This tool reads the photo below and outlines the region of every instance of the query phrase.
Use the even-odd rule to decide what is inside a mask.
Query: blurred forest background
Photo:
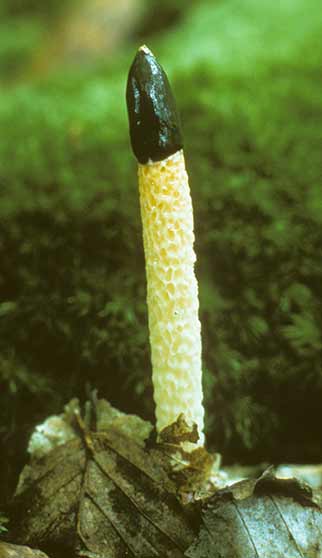
[[[129,66],[139,45],[147,42],[170,76],[182,118],[194,208],[204,354],[204,385],[209,447],[223,453],[225,462],[316,462],[322,460],[321,429],[322,381],[322,197],[321,156],[322,106],[320,0],[197,0],[45,0],[1,0],[0,11],[0,487],[0,506],[9,497],[25,459],[27,439],[35,424],[49,415],[61,412],[65,403],[76,395],[84,400],[89,385],[121,409],[154,420],[145,295],[145,277],[135,162],[130,148],[124,92]]]

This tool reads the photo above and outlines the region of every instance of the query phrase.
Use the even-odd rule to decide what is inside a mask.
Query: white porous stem
[[[138,172],[147,280],[147,296],[153,376],[154,396],[156,407],[157,430],[159,431],[176,420],[180,413],[184,413],[186,420],[197,424],[200,438],[198,443],[203,444],[203,423],[204,411],[202,403],[201,329],[198,313],[198,287],[194,271],[194,263],[196,259],[193,247],[194,242],[192,205],[183,152],[180,151],[162,161],[140,164]]]

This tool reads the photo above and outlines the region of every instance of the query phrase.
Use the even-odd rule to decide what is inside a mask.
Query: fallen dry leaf
[[[64,417],[75,429],[75,437],[42,457],[34,458],[22,473],[13,504],[11,538],[16,542],[42,548],[53,558],[153,558],[322,558],[322,533],[321,492],[313,492],[308,485],[295,479],[277,479],[269,469],[257,479],[247,479],[220,490],[218,486],[223,480],[218,473],[217,455],[211,456],[201,447],[190,453],[185,450],[185,444],[195,436],[181,416],[161,437],[162,443],[157,444],[150,424],[137,417],[124,415],[111,407],[106,401],[100,400],[87,407],[84,424],[74,400],[68,407]],[[95,408],[95,417],[89,411]]]
[[[47,555],[40,551],[29,548],[29,547],[10,544],[8,543],[0,542],[0,558],[49,558]]]
[[[198,538],[184,555],[189,558],[322,558],[322,513],[310,486],[295,479],[277,479],[269,470],[256,480],[245,480],[217,492],[204,506],[202,512],[202,524]]]
[[[121,558],[138,556],[142,558],[163,557],[183,557],[185,549],[191,544],[196,534],[195,515],[189,508],[183,508],[176,494],[177,490],[175,482],[168,476],[169,458],[156,446],[148,450],[144,447],[143,438],[148,432],[143,420],[118,413],[107,403],[99,402],[97,409],[99,431],[94,432],[87,429],[80,418],[78,419],[79,435],[74,439],[50,451],[48,455],[34,461],[25,469],[20,480],[11,515],[15,515],[13,540],[25,544],[37,545],[49,551],[69,548],[73,556]]]

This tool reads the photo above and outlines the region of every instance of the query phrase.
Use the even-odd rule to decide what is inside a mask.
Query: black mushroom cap
[[[174,99],[167,76],[155,57],[147,47],[143,46],[138,50],[129,72],[126,94],[129,121],[130,135],[133,152],[140,163],[145,164],[148,160],[159,161],[173,154],[183,147],[183,143],[180,122]]]

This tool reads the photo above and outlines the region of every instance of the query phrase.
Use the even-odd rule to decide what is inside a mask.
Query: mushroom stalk
[[[147,299],[153,378],[154,396],[156,407],[157,431],[161,430],[176,420],[181,413],[190,424],[197,423],[200,438],[198,444],[203,444],[203,425],[204,409],[202,403],[201,330],[198,314],[198,286],[194,271],[195,262],[192,203],[182,147],[183,143],[176,106],[166,74],[147,47],[141,47],[138,52],[130,69],[127,88],[127,99],[132,147],[139,162],[138,175],[147,281]]]

